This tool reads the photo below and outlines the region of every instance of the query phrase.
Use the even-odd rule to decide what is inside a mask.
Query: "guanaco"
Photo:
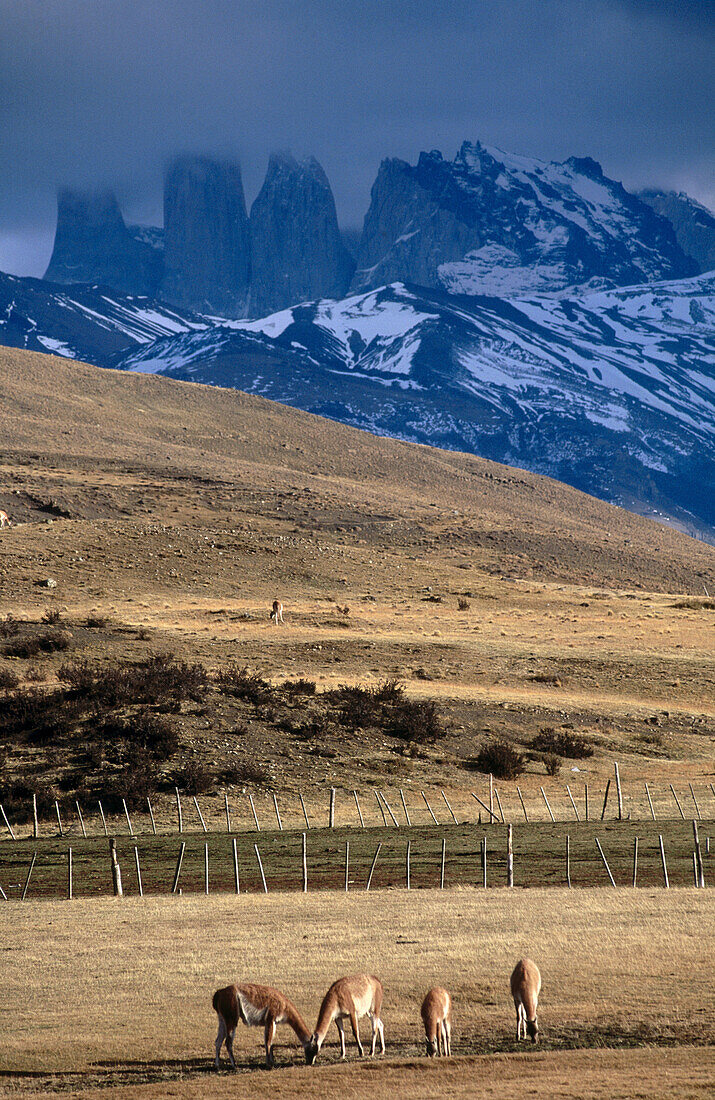
[[[534,1043],[538,1042],[539,1037],[537,1015],[538,998],[541,987],[541,977],[538,967],[531,959],[523,958],[517,963],[511,976],[510,983],[511,993],[514,1000],[517,1018],[517,1041],[529,1035]]]
[[[213,996],[213,1007],[218,1015],[218,1033],[215,1046],[216,1050],[215,1063],[216,1069],[220,1068],[220,1049],[225,1040],[231,1068],[236,1068],[233,1052],[233,1041],[238,1021],[242,1021],[247,1026],[264,1026],[264,1037],[267,1066],[274,1066],[273,1045],[277,1024],[287,1023],[294,1031],[306,1052],[312,1038],[311,1032],[293,1003],[277,989],[257,984],[235,984],[217,990]]]
[[[339,978],[328,990],[321,1005],[315,1030],[306,1049],[306,1062],[313,1064],[323,1044],[331,1023],[335,1021],[339,1033],[342,1059],[346,1058],[346,1046],[343,1020],[349,1018],[360,1056],[365,1056],[359,1033],[359,1018],[368,1015],[372,1025],[372,1038],[370,1054],[374,1056],[378,1035],[380,1041],[381,1053],[385,1053],[384,1028],[380,1016],[383,998],[383,986],[375,976],[363,974]]]
[[[421,1014],[425,1030],[427,1045],[427,1054],[431,1057],[438,1056],[451,1056],[451,999],[449,994],[443,987],[434,987],[426,995],[421,1008]]]
[[[275,598],[272,605],[272,609],[269,617],[277,626],[279,621],[283,624],[283,607],[282,602]]]
[[[0,509],[0,528],[12,525],[8,514],[4,511]]]

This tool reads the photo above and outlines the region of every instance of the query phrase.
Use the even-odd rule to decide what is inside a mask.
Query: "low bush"
[[[42,616],[41,621],[46,624],[54,625],[60,622],[61,618],[61,612],[57,609],[53,609],[47,608]]]
[[[392,709],[384,723],[385,732],[389,735],[407,741],[417,743],[432,743],[445,736],[446,732],[435,702],[431,700],[421,701],[411,701],[405,699]]]
[[[12,670],[0,667],[0,690],[4,691],[13,690],[19,685],[19,680],[16,674]]]
[[[296,680],[286,680],[281,686],[283,691],[291,695],[314,695],[316,692],[316,682],[303,678]]]
[[[555,778],[560,773],[562,765],[562,760],[560,756],[554,753],[546,753],[543,758],[545,769],[548,775]]]
[[[498,778],[509,780],[515,779],[524,772],[525,764],[524,756],[508,743],[500,740],[494,740],[482,748],[472,764],[477,770],[486,774],[491,774]]]
[[[541,753],[554,754],[559,756],[580,759],[591,757],[595,751],[585,738],[564,730],[558,731],[552,727],[543,727],[532,740],[530,748]]]
[[[207,793],[213,789],[216,781],[211,771],[203,761],[196,757],[188,757],[173,772],[174,784],[189,795],[197,795],[203,793]]]
[[[235,664],[221,670],[217,677],[217,683],[220,689],[224,693],[256,705],[264,704],[273,698],[274,692],[273,686],[257,673],[250,672],[247,667],[239,667]]]

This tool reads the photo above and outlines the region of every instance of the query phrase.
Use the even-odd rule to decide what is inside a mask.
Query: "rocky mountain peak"
[[[165,299],[180,306],[235,317],[245,315],[251,269],[250,234],[240,167],[236,164],[195,156],[182,156],[172,162],[165,177],[164,200],[164,276],[160,292]]]
[[[159,280],[161,260],[155,249],[135,238],[126,226],[115,195],[111,190],[85,191],[63,188],[57,193],[58,216],[53,252],[45,275],[46,279],[63,284],[103,284],[127,294],[153,295]]]
[[[321,165],[312,157],[300,162],[286,151],[271,156],[263,185],[251,209],[250,224],[253,261],[250,312],[257,317],[304,300],[323,297],[338,298],[346,293],[355,265],[341,238],[332,190]]]

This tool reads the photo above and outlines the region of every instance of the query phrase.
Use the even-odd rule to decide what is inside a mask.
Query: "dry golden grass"
[[[82,1096],[223,1096],[231,1090],[254,1096],[333,1095],[346,1088],[351,1095],[385,1097],[397,1090],[405,1097],[525,1095],[538,1086],[547,1096],[705,1096],[713,1072],[712,1043],[715,1025],[710,958],[715,923],[710,898],[704,891],[542,891],[484,893],[462,889],[444,892],[288,895],[31,904],[0,907],[0,940],[4,946],[0,1008],[0,1090],[7,1096],[75,1087]],[[331,1035],[315,1069],[305,1067],[290,1030],[279,1030],[278,1071],[264,1074],[260,1031],[241,1028],[236,1039],[238,1075],[209,1076],[216,1025],[210,1002],[213,989],[234,979],[274,983],[294,999],[309,1024],[315,1020],[323,992],[337,975],[364,969],[380,975],[385,987],[386,1059],[375,1064],[338,1066],[337,1032]],[[538,1051],[517,1049],[507,980],[515,960],[526,953],[538,960],[544,981],[539,1012],[543,1041]],[[424,1058],[418,1007],[427,987],[438,982],[452,991],[455,1007],[455,1060],[438,1067]]]

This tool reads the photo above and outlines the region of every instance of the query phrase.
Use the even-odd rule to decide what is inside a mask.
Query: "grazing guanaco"
[[[341,978],[332,984],[322,1002],[315,1030],[305,1051],[307,1064],[313,1064],[323,1044],[331,1023],[335,1021],[340,1036],[341,1058],[346,1058],[346,1048],[343,1020],[349,1018],[360,1056],[364,1056],[364,1050],[360,1040],[358,1020],[365,1015],[369,1016],[372,1026],[372,1038],[370,1054],[374,1057],[376,1042],[379,1035],[381,1053],[385,1052],[384,1029],[380,1016],[383,997],[382,983],[375,977],[365,973]]]
[[[219,1023],[216,1044],[215,1067],[220,1068],[220,1048],[225,1041],[231,1067],[235,1069],[233,1050],[233,1040],[238,1021],[242,1021],[247,1026],[263,1026],[267,1066],[275,1065],[272,1048],[277,1024],[287,1023],[294,1031],[306,1052],[312,1038],[310,1030],[292,1002],[275,988],[253,984],[232,985],[218,990],[213,995],[213,1007],[217,1013]]]
[[[538,1030],[537,1011],[538,999],[541,987],[541,977],[538,967],[531,959],[523,958],[517,963],[511,976],[510,983],[511,993],[514,1000],[517,1018],[517,1041],[529,1035],[534,1043],[538,1042],[539,1035]]]
[[[421,1008],[421,1014],[425,1030],[427,1045],[427,1054],[431,1057],[438,1056],[451,1056],[451,999],[449,994],[443,987],[434,987],[426,995]]]
[[[4,511],[0,509],[0,528],[12,525],[8,514]]]
[[[270,619],[274,621],[277,626],[279,622],[283,623],[283,607],[282,602],[275,598],[272,605],[272,609],[270,615]]]

